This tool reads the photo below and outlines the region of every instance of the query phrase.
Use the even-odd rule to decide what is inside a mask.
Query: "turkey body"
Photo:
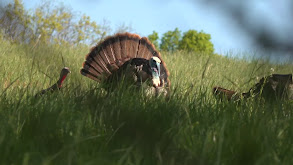
[[[159,53],[148,39],[144,37],[142,38],[135,34],[126,33],[120,34],[121,33],[109,37],[92,49],[85,59],[86,59],[81,70],[81,74],[96,81],[101,82],[107,86],[107,89],[112,88],[112,89],[119,84],[123,83],[134,87],[134,88],[146,86],[149,91],[154,91],[156,95],[160,93],[167,93],[170,86],[169,75],[165,62],[162,59]]]
[[[213,92],[213,94],[219,96],[220,98],[221,99],[225,98],[229,100],[239,100],[240,98],[244,98],[244,99],[252,97],[254,98],[256,97],[260,97],[268,101],[285,100],[293,100],[293,85],[292,74],[273,74],[271,75],[262,77],[259,81],[259,82],[254,85],[250,88],[248,92],[240,93],[236,93],[238,92],[219,87],[214,87]]]

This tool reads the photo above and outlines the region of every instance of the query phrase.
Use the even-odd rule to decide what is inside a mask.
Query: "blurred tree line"
[[[154,32],[148,36],[149,40],[155,45],[155,47],[160,49],[161,50],[166,51],[185,50],[191,52],[198,52],[196,53],[203,52],[212,54],[214,51],[214,47],[211,41],[210,42],[211,38],[210,34],[204,33],[203,31],[199,32],[195,30],[187,30],[189,31],[183,33],[182,37],[181,31],[177,28],[175,28],[174,31],[169,31],[163,34],[160,44],[158,43],[159,38],[158,34],[156,31],[152,31]]]
[[[14,0],[13,3],[10,3],[0,9],[0,28],[2,37],[8,39],[12,42],[17,43],[35,44],[37,42],[41,42],[61,44],[62,43],[78,44],[82,43],[89,44],[93,44],[98,42],[106,36],[110,31],[110,29],[106,22],[99,25],[88,16],[83,15],[79,18],[68,8],[61,5],[55,5],[49,2],[50,1],[45,2],[39,6],[32,12],[25,9],[21,0]]]
[[[3,6],[0,6],[0,36],[15,43],[36,44],[40,42],[58,44],[63,44],[65,43],[73,45],[80,44],[85,44],[92,45],[97,43],[110,34],[111,28],[105,20],[102,24],[98,24],[88,16],[84,15],[81,16],[75,15],[71,9],[62,5],[57,5],[49,1],[45,1],[34,10],[32,12],[25,9],[21,0],[13,0],[13,2]],[[175,30],[164,33],[159,43],[159,37],[158,33],[154,31],[148,37],[155,47],[161,50],[166,51],[184,50],[196,52],[202,52],[213,53],[214,51],[213,45],[210,40],[212,36],[203,32],[198,32],[195,30],[190,30],[181,34],[181,31],[177,27]],[[118,32],[133,31],[132,27],[122,24],[115,30]]]

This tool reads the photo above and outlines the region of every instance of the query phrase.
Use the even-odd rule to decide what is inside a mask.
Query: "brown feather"
[[[97,76],[97,77],[101,76],[101,73],[94,68],[96,67],[94,67],[86,61],[83,63],[83,69],[86,70],[92,74]]]
[[[111,62],[108,56],[107,55],[107,54],[103,48],[101,47],[99,52],[97,53],[98,55],[96,56],[100,56],[105,64],[106,64],[106,66],[109,64],[111,64]]]
[[[93,80],[100,82],[101,80],[97,77],[86,70],[85,69],[81,69],[80,72],[81,74]]]
[[[127,52],[127,45],[126,47],[127,41],[127,36],[121,36],[123,35],[119,36],[119,38],[121,50],[120,53],[121,51],[121,58],[124,63],[125,61],[124,60],[128,58],[129,58]]]
[[[131,34],[127,33],[129,34],[126,41],[126,47],[127,57],[132,58],[136,58],[139,44],[140,38],[138,35],[134,34]]]
[[[145,37],[144,37],[140,40],[140,44],[139,49],[141,49],[143,50],[139,51],[141,50],[138,51],[138,56],[141,58],[150,59],[153,55],[153,54],[155,51],[155,49],[152,43]]]
[[[122,62],[122,58],[121,53],[122,55],[120,41],[119,37],[115,37],[115,39],[113,36],[113,39],[114,41],[112,46],[114,55],[116,60],[116,62],[115,60],[116,65],[120,67],[122,64],[123,66]]]
[[[103,69],[105,73],[110,74],[108,75],[112,74],[110,70],[108,70],[107,65],[109,65],[105,63],[102,57],[103,56],[96,56],[96,60],[100,63],[100,65]]]
[[[104,62],[101,57],[102,56],[93,56],[90,55],[86,56],[86,61],[87,61],[91,64],[95,62],[96,63],[96,67],[97,69],[100,73],[104,73],[104,72],[110,75],[111,73],[107,68],[106,64]]]
[[[141,39],[140,41],[138,50],[137,55],[138,58],[143,58],[143,57],[145,53],[146,51],[147,53],[147,45],[146,44],[148,43],[144,42],[146,41]]]
[[[115,38],[111,37],[109,39],[104,42],[101,46],[103,49],[103,51],[106,57],[108,57],[108,58],[110,62],[111,63],[115,63],[116,60],[112,46],[113,42],[114,44],[114,39]]]
[[[88,58],[84,63],[85,64],[86,63],[91,67],[92,67],[101,74],[101,73],[105,72],[104,71],[100,65],[94,60],[92,58]],[[83,67],[84,69],[84,64]]]

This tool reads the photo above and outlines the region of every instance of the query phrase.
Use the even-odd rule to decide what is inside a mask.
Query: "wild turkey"
[[[41,91],[34,96],[37,97],[45,94],[49,92],[54,92],[52,91],[60,90],[65,79],[69,73],[71,73],[68,67],[65,67],[61,70],[60,75],[60,76],[57,82],[55,83],[50,87]]]
[[[278,100],[282,99],[287,100],[289,99],[292,100],[293,88],[292,74],[271,74],[273,75],[266,76],[260,79],[260,81],[256,84],[247,92],[242,94],[244,97],[248,98],[248,97],[261,95],[263,97],[268,100]]]
[[[83,63],[83,67],[80,72],[83,75],[98,82],[102,82],[108,84],[115,85],[118,81],[118,83],[126,81],[135,86],[140,87],[141,85],[146,83],[156,95],[162,93],[166,94],[170,86],[169,75],[165,62],[163,61],[159,52],[155,48],[151,42],[145,37],[141,38],[138,34],[124,33],[119,33],[113,36],[110,36],[96,46],[91,49],[91,50],[85,58],[85,62]]]
[[[261,78],[259,82],[255,84],[252,88],[250,88],[248,92],[242,93],[241,94],[234,91],[225,89],[220,87],[214,87],[213,90],[214,95],[220,96],[221,99],[225,98],[229,100],[239,100],[239,98],[247,98],[251,97],[260,96],[265,99],[270,101],[275,100],[292,100],[293,98],[293,87],[292,74],[271,74],[273,75],[266,76]]]

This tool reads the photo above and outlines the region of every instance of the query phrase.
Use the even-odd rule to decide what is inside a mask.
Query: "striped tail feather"
[[[112,43],[113,53],[114,54],[116,61],[115,60],[116,64],[116,65],[120,67],[122,64],[122,53],[121,49],[120,38],[118,37],[113,37],[113,45]]]
[[[96,71],[97,69],[100,73],[104,73],[105,71],[105,73],[110,75],[111,73],[108,69],[106,64],[102,58],[101,56],[95,56],[91,54],[89,54],[86,58],[86,62],[92,66],[96,68]],[[84,68],[84,69],[88,70],[85,68]]]
[[[126,59],[130,59],[130,57],[128,57],[127,44],[128,37],[126,36],[118,35],[117,39],[118,37],[119,39],[120,44],[121,60],[123,61],[122,64]],[[120,49],[116,50],[119,51],[119,50]]]
[[[137,53],[137,57],[140,58],[142,58],[149,59],[151,56],[148,58],[147,58],[150,53],[151,55],[151,51],[149,51],[148,46],[149,42],[148,44],[147,41],[144,36],[140,41],[139,48]]]
[[[118,60],[116,60],[116,55],[114,49],[115,38],[114,37],[110,37],[102,43],[100,47],[101,50],[99,52],[100,56],[107,62],[107,67],[109,71],[114,70],[119,69],[119,65],[118,67],[117,64],[116,64]]]
[[[135,34],[125,33],[127,34],[129,34],[125,36],[127,37],[122,37],[122,44],[121,49],[122,47],[122,52],[124,52],[127,58],[123,61],[126,61],[133,58],[137,58],[137,53],[139,45],[140,40],[140,36],[139,36]]]
[[[119,49],[114,51],[120,51],[121,53],[122,62],[128,61],[129,59],[137,57],[136,56],[138,47],[140,38],[141,37],[135,34],[125,33],[121,33],[123,34],[117,34],[117,35],[113,37],[115,37],[119,38],[120,44],[120,49],[118,48]]]
[[[86,68],[84,67],[86,63],[88,66],[88,67],[92,67],[101,74],[104,72],[103,66],[102,68],[101,65],[95,61],[91,58],[89,59],[88,60],[84,62],[83,67]]]
[[[154,56],[158,57],[162,62],[162,67],[161,71],[162,71],[166,74],[166,78],[169,84],[169,79],[167,79],[169,75],[166,65],[162,59],[159,52],[155,48],[153,44],[145,37],[141,38],[138,34],[124,33],[119,33],[115,35],[107,37],[104,41],[100,42],[97,46],[93,47],[90,52],[86,56],[85,61],[81,70],[81,74],[92,79],[96,81],[101,81],[109,76],[116,71],[127,61],[134,58],[143,58],[148,60]]]
[[[108,57],[109,60],[111,64],[114,64],[116,60],[114,53],[114,49],[113,51],[114,48],[112,48],[115,41],[113,37],[110,38],[104,42],[104,45],[101,45],[102,50],[103,48],[103,53],[104,53],[106,57]]]
[[[97,76],[97,77],[101,76],[102,72],[101,71],[97,71],[99,70],[97,65],[95,64],[97,63],[91,63],[91,64],[87,61],[86,60],[83,64],[83,68],[92,74]]]
[[[92,73],[85,69],[81,69],[80,72],[81,74],[89,78],[98,82],[100,82],[102,81],[98,78],[100,77],[98,77]]]

